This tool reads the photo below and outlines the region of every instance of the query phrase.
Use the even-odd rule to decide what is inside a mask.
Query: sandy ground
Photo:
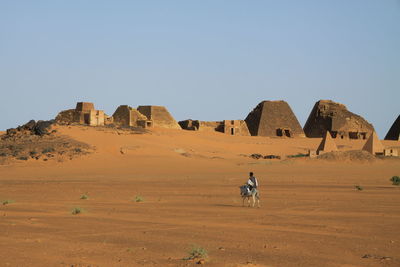
[[[391,185],[389,178],[400,174],[400,160],[379,160],[373,163],[361,162],[330,162],[306,159],[286,160],[255,160],[245,156],[253,153],[287,155],[303,153],[318,146],[320,139],[284,139],[226,136],[222,134],[156,129],[149,134],[130,134],[110,129],[97,129],[89,127],[60,127],[59,132],[96,147],[95,153],[76,159],[63,162],[52,161],[44,162],[32,160],[0,166],[0,201],[10,200],[10,204],[0,206],[0,266],[196,266],[196,261],[184,260],[193,245],[198,245],[209,253],[204,265],[213,266],[400,266],[400,187]],[[261,185],[261,208],[242,207],[238,186],[246,182],[248,171],[254,171]],[[339,141],[338,146],[343,150],[360,149],[364,141]],[[78,206],[84,210],[81,214],[72,215],[71,211]],[[400,145],[400,142],[389,142],[390,145]],[[355,190],[355,185],[361,186],[363,190]],[[89,199],[79,199],[84,193]],[[139,196],[143,201],[134,202]]]

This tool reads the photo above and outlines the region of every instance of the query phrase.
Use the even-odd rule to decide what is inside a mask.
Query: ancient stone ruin
[[[400,139],[400,115],[399,115],[389,130],[385,137],[385,140],[394,140],[399,141]]]
[[[75,109],[71,109],[62,111],[56,116],[55,121],[60,124],[69,124],[73,123],[80,124],[84,124],[94,126],[101,126],[105,125],[105,121],[109,118],[104,114],[104,111],[100,110],[95,110],[93,103],[87,102],[78,102]]]
[[[200,121],[198,120],[186,119],[188,120],[179,121],[178,123],[181,127],[181,128],[185,130],[198,131],[200,128]]]
[[[224,120],[219,128],[220,128],[222,132],[228,135],[232,135],[249,136],[250,134],[246,122],[243,120]],[[218,132],[218,127],[217,130]]]
[[[189,120],[180,121],[179,124],[183,130],[204,131],[215,131],[223,133],[230,135],[249,136],[250,134],[246,124],[244,120],[234,120],[212,121],[203,121],[188,119]]]
[[[159,127],[177,129],[182,129],[179,125],[164,106],[139,106],[137,109],[140,113],[146,116],[148,121],[152,121],[154,127]]]
[[[304,133],[301,127],[299,122],[288,104],[284,101],[263,101],[256,106],[248,115],[245,120],[248,127],[249,131],[252,136],[287,137],[304,137]]]
[[[317,155],[321,155],[321,154],[329,152],[338,151],[337,145],[336,144],[332,138],[328,130],[326,132],[317,150]]]
[[[383,155],[384,153],[384,147],[378,137],[374,130],[373,131],[363,147],[362,150],[367,151],[374,155]]]
[[[112,117],[113,117],[113,123],[118,126],[135,127],[140,127],[145,128],[152,127],[153,123],[150,119],[149,121],[146,116],[142,114],[137,110],[127,105],[122,105],[117,108]]]
[[[315,138],[318,137],[323,137],[327,130],[329,131],[333,138],[350,139],[367,139],[374,130],[373,126],[362,117],[347,110],[345,105],[328,100],[321,100],[316,102],[310,114],[304,127],[304,132],[307,137]]]

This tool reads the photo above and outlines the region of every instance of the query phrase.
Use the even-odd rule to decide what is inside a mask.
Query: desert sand
[[[204,248],[208,254],[204,266],[400,266],[400,187],[392,185],[389,179],[394,175],[400,175],[400,161],[396,159],[378,159],[374,161],[330,161],[304,158],[286,159],[285,155],[293,155],[317,148],[322,138],[278,138],[230,136],[215,132],[198,132],[156,128],[145,134],[131,134],[120,130],[82,126],[59,126],[57,132],[94,147],[93,153],[69,160],[39,160],[17,161],[0,166],[0,201],[11,200],[9,204],[0,205],[0,266],[195,266],[197,261],[185,259],[193,244]],[[243,207],[238,187],[247,181],[248,171],[253,171],[260,182],[261,208]],[[361,149],[365,140],[345,141],[337,140],[339,150]],[[248,156],[253,153],[281,155],[283,160],[255,160]],[[77,207],[84,210],[75,216],[70,212]],[[383,144],[400,145],[399,141],[384,141]],[[356,184],[364,190],[355,190]],[[86,194],[89,199],[79,199]]]

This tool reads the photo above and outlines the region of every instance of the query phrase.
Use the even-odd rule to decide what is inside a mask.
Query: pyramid
[[[177,129],[181,129],[181,128],[177,122],[168,111],[164,106],[153,106],[149,105],[147,106],[139,106],[137,109],[139,112],[147,117],[147,119],[153,121],[153,126],[156,127],[170,128]]]
[[[283,136],[292,137],[299,136],[303,137],[305,136],[299,122],[288,104],[284,101],[262,101],[249,113],[245,120],[251,135],[254,136]]]
[[[374,155],[379,154],[383,154],[384,150],[384,147],[375,132],[373,132],[368,139],[362,149],[363,150],[367,151]]]
[[[306,136],[312,138],[323,137],[326,131],[329,131],[333,138],[350,139],[366,139],[374,130],[374,126],[360,116],[349,111],[345,105],[329,100],[318,100],[315,104],[305,124],[303,129]]]
[[[400,115],[399,115],[389,130],[385,137],[385,140],[393,140],[400,141]]]
[[[321,154],[321,152],[325,153],[327,152],[338,151],[338,149],[329,131],[326,131],[326,132],[317,150],[317,154]]]

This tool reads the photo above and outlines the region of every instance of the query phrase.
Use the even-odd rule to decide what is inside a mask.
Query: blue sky
[[[349,110],[362,116],[374,125],[380,137],[384,136],[399,113],[400,85],[400,0],[369,0],[239,1],[235,0],[169,1],[162,0],[132,1],[33,1],[3,0],[0,4],[0,130],[16,126],[32,119],[53,119],[59,111],[74,107],[77,101],[91,101],[110,116],[121,103],[133,106],[152,104],[166,106],[178,121],[189,118],[204,120],[243,119],[261,100],[284,100],[289,103],[303,126],[315,102],[321,99],[330,99],[345,104]]]

